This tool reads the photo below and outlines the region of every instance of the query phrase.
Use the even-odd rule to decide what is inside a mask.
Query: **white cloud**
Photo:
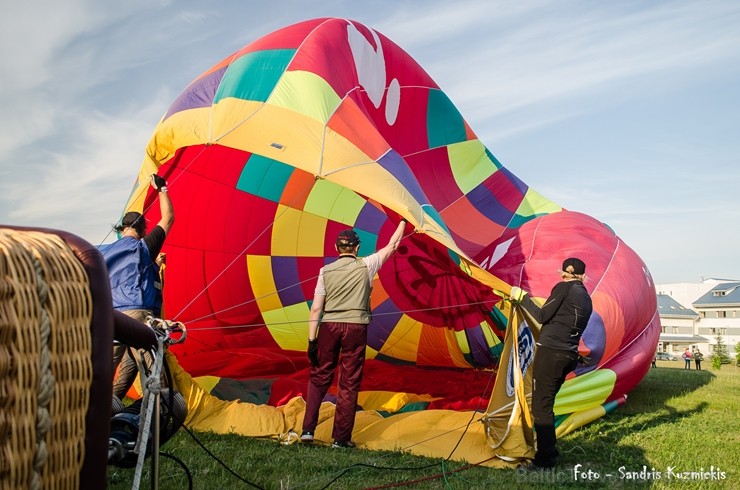
[[[89,37],[86,43],[84,38],[108,23],[114,22],[129,13],[119,6],[113,9],[99,2],[84,0],[73,0],[62,2],[41,2],[35,1],[15,2],[4,8],[0,23],[0,77],[3,81],[3,89],[0,93],[0,105],[3,109],[3,115],[0,119],[0,159],[5,154],[14,152],[25,145],[42,139],[54,133],[56,125],[61,124],[60,117],[70,110],[74,100],[85,96],[107,74],[91,65],[92,54],[99,42]],[[136,2],[126,2],[130,9],[138,8]]]
[[[152,119],[151,108],[136,112],[112,116],[101,113],[69,114],[67,119],[79,132],[75,141],[62,152],[45,151],[38,161],[13,169],[10,183],[0,184],[0,190],[8,208],[7,217],[11,223],[32,226],[40,226],[63,229],[77,234],[97,244],[103,241],[123,209],[144,155],[144,149],[153,129],[140,122]],[[157,99],[151,106],[161,105],[162,101]],[[31,168],[25,172],[23,167]]]
[[[160,30],[140,21],[147,11],[157,11],[158,3],[131,2],[113,9],[96,2],[79,1],[48,5],[43,16],[37,16],[40,6],[30,2],[14,4],[0,25],[2,53],[0,67],[3,83],[0,100],[3,109],[0,121],[0,221],[12,224],[58,228],[76,233],[93,242],[102,241],[122,210],[143,158],[144,150],[154,126],[175,93],[164,87],[167,72],[148,73],[144,83],[156,78],[153,88],[144,89],[136,70],[158,61],[167,51],[151,49],[153,43],[167,44],[167,39],[182,34],[176,23],[196,24],[203,16],[185,14],[151,20]],[[193,35],[169,49],[181,49],[186,43],[197,43],[200,37]],[[8,49],[10,39],[18,49]]]
[[[458,3],[415,17],[385,22],[400,34],[392,38],[406,39],[412,47],[419,46],[421,60],[428,58],[430,62],[422,64],[476,127],[490,119],[500,119],[524,108],[531,108],[540,112],[561,111],[563,103],[573,104],[575,100],[589,100],[609,94],[611,98],[627,81],[640,77],[644,85],[640,91],[661,90],[660,83],[683,84],[702,75],[702,68],[715,64],[740,62],[740,30],[736,29],[740,15],[740,5],[726,2],[644,4],[643,9],[628,12],[629,4],[599,4],[576,2],[560,2],[557,9],[542,2],[517,2],[515,6],[505,5],[503,9],[490,8],[491,15],[481,15],[481,5],[476,2],[467,2],[458,9]],[[546,114],[545,119],[555,120],[559,118]],[[654,83],[647,79],[648,75],[656,77]],[[461,38],[465,43],[454,43]]]

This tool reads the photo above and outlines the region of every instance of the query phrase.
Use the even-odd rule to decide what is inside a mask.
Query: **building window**
[[[673,334],[677,334],[678,332],[678,328],[677,326],[673,326],[672,328],[672,332]]]
[[[700,313],[700,317],[703,318],[707,317],[706,316],[706,312],[705,311],[701,311]]]
[[[718,311],[717,314],[717,318],[726,318],[726,311]]]
[[[661,333],[666,333],[667,327],[664,325],[662,325],[661,328]]]

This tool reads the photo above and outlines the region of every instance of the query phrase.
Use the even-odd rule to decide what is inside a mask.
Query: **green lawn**
[[[720,371],[712,370],[707,362],[705,371],[683,371],[683,362],[660,361],[630,395],[627,403],[614,412],[564,437],[559,443],[561,455],[559,468],[551,472],[527,473],[521,471],[467,466],[463,463],[421,458],[398,452],[335,449],[300,445],[284,446],[272,441],[198,433],[194,435],[214,456],[210,455],[183,429],[161,449],[183,461],[192,475],[194,489],[262,488],[267,489],[314,489],[403,488],[426,489],[515,488],[717,488],[740,489],[740,368],[724,365]],[[185,470],[171,459],[161,458],[159,489],[188,488]],[[131,488],[134,470],[109,467],[109,489]],[[140,488],[151,488],[148,462]],[[215,456],[244,480],[239,479],[217,462]],[[690,480],[677,479],[685,472],[694,472]]]

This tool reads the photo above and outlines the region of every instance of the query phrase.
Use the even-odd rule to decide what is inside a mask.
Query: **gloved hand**
[[[515,302],[521,302],[524,297],[527,293],[525,291],[518,287],[514,286],[514,288],[513,286],[509,295],[510,299]]]
[[[587,366],[591,364],[591,358],[587,356],[584,356],[579,354],[577,359],[579,364],[582,364]]]
[[[309,338],[308,345],[307,356],[310,362],[312,367],[318,367],[319,361],[319,352],[318,343],[317,339],[310,340]]]
[[[156,174],[152,174],[151,177],[151,184],[153,188],[159,192],[166,191],[166,188],[167,184],[164,178]]]

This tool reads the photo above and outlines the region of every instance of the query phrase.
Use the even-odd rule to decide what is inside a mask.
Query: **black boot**
[[[554,425],[535,424],[534,425],[537,441],[537,451],[534,459],[533,464],[539,467],[547,468],[551,468],[555,466],[556,460],[559,453],[555,447],[556,443],[555,429]]]

